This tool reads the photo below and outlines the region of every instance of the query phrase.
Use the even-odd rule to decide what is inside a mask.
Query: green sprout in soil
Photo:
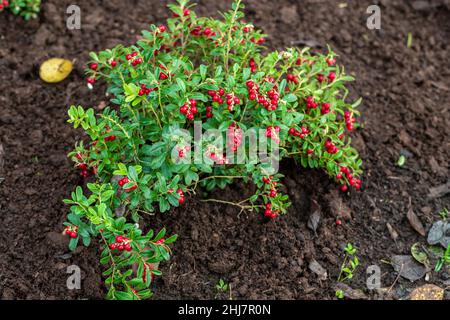
[[[222,279],[220,279],[217,284],[216,287],[217,291],[225,293],[223,292],[225,292],[229,289],[229,285]]]
[[[229,300],[232,300],[231,285],[231,284],[226,283],[223,279],[219,279],[218,283],[216,285],[217,294],[216,297],[221,294],[225,294],[228,290],[229,294]]]
[[[407,48],[411,48],[412,46],[413,39],[412,34],[411,32],[408,33],[407,42]]]
[[[449,244],[442,257],[440,257],[436,264],[435,269],[436,272],[439,272],[445,264],[450,264],[450,244]]]
[[[354,276],[354,274],[359,265],[359,260],[356,255],[357,250],[352,244],[348,243],[344,250],[346,254],[343,262],[341,266],[339,276],[337,282],[343,282],[347,280],[351,280]],[[341,290],[337,290],[335,294],[338,299],[342,299],[344,296],[344,292]]]
[[[403,167],[406,162],[406,157],[403,155],[401,155],[397,161],[397,166],[402,167]]]
[[[442,220],[447,220],[449,215],[449,212],[447,208],[442,209],[439,213],[439,217],[440,216]]]

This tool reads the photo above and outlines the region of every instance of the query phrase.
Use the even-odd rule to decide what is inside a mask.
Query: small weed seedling
[[[449,244],[442,257],[440,257],[436,264],[435,269],[436,272],[439,272],[445,264],[450,264],[450,244]]]
[[[406,157],[404,155],[400,155],[399,159],[398,159],[396,164],[398,165],[396,166],[403,167],[406,162]]]
[[[346,254],[343,262],[341,266],[340,271],[337,282],[343,282],[347,280],[351,280],[353,277],[356,270],[359,265],[359,260],[356,255],[357,250],[353,245],[349,243],[344,249]],[[336,290],[336,297],[341,299],[345,296],[342,290]]]
[[[449,212],[447,208],[442,209],[439,213],[439,217],[440,216],[443,221],[444,219],[444,221],[448,219],[449,215]]]
[[[217,294],[216,297],[220,294],[225,294],[228,290],[229,294],[229,299],[232,300],[231,288],[231,284],[226,283],[223,279],[220,279],[216,285]]]
[[[229,286],[223,279],[220,279],[217,284],[216,287],[217,291],[220,292],[226,292],[228,290]]]

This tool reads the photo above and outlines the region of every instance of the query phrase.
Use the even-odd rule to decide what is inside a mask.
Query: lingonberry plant
[[[24,17],[27,21],[31,18],[36,18],[38,13],[39,13],[40,9],[41,0],[0,0],[0,12],[4,11],[4,10],[8,9],[15,14]]]
[[[264,35],[251,24],[243,21],[241,0],[234,1],[231,11],[223,14],[223,21],[196,16],[187,0],[179,0],[177,4],[168,5],[174,16],[164,25],[151,26],[133,46],[119,46],[91,55],[92,59],[87,69],[87,83],[92,88],[100,79],[108,84],[107,92],[114,106],[106,107],[97,116],[94,110],[72,105],[69,110],[70,123],[85,130],[90,140],[78,142],[70,155],[83,178],[92,175],[95,182],[86,184],[90,194],[86,197],[79,186],[66,203],[72,204],[65,232],[71,237],[70,246],[74,250],[80,238],[85,245],[89,245],[91,237],[98,236],[104,244],[100,262],[108,265],[104,274],[109,291],[108,298],[137,299],[149,297],[152,275],[159,275],[158,263],[170,257],[169,245],[177,236],[166,238],[164,229],[155,236],[152,231],[143,233],[142,216],[156,212],[164,212],[184,204],[199,187],[207,191],[225,186],[239,179],[255,185],[255,193],[250,197],[236,202],[214,199],[203,200],[232,204],[243,210],[262,212],[267,222],[287,212],[290,200],[282,191],[282,175],[272,169],[266,160],[256,161],[248,155],[255,147],[251,140],[246,138],[246,132],[252,129],[277,152],[270,156],[278,161],[284,158],[292,158],[304,167],[324,169],[346,192],[349,186],[360,189],[361,161],[346,134],[356,128],[355,118],[359,101],[348,103],[345,82],[353,80],[336,63],[336,55],[329,49],[326,54],[312,53],[307,49],[291,48],[281,52],[267,52]],[[227,142],[222,146],[209,136],[190,142],[184,135],[193,135],[198,122],[207,130],[217,129]],[[233,159],[243,151],[245,161],[237,163]],[[200,154],[201,161],[191,161],[193,153]]]

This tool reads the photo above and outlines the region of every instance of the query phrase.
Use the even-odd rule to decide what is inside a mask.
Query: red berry
[[[117,61],[113,60],[110,62],[110,64],[113,68],[114,67],[117,65]]]
[[[123,187],[127,182],[128,184],[129,180],[127,177],[125,177],[123,178],[118,181],[118,185],[121,187]]]
[[[115,243],[111,243],[109,246],[110,249],[113,250],[117,249],[117,244]]]
[[[71,237],[69,238],[76,238],[77,237],[77,233],[73,231],[72,231],[69,236]]]
[[[161,72],[160,71],[159,78],[161,80],[166,80],[168,77],[165,73]]]
[[[341,175],[340,173],[336,175],[336,179],[340,180],[341,178],[342,180],[342,173]]]
[[[185,9],[183,12],[183,15],[186,16],[190,15],[190,10],[189,9]]]
[[[98,67],[98,64],[97,63],[93,63],[90,65],[90,69],[96,71]]]
[[[117,237],[116,235],[115,241],[116,239],[116,243],[122,243],[124,241],[124,237],[122,235],[118,235]]]
[[[311,155],[312,154],[314,153],[314,150],[312,149],[307,149],[307,154]]]
[[[339,219],[336,220],[336,225],[341,225],[342,223],[343,222]]]
[[[136,189],[137,187],[137,186],[135,183],[132,187],[125,189],[123,190],[128,193]]]
[[[132,248],[131,245],[127,243],[127,244],[124,245],[124,249],[129,252],[133,249]]]
[[[162,25],[159,26],[159,31],[161,32],[165,32],[166,30],[166,26]]]
[[[184,105],[180,107],[180,113],[185,114],[188,112],[188,109],[186,105]]]
[[[124,246],[122,245],[120,245],[117,247],[119,251],[123,251],[124,250]]]
[[[341,185],[340,188],[341,191],[346,192],[348,189],[349,188],[345,185]]]

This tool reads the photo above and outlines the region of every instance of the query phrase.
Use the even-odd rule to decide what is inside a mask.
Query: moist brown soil
[[[173,259],[162,266],[165,275],[155,282],[156,299],[216,298],[215,285],[220,277],[231,284],[231,296],[236,299],[333,299],[339,266],[343,258],[342,247],[349,242],[357,247],[362,266],[348,285],[364,291],[372,299],[401,299],[425,280],[412,283],[400,277],[388,294],[366,290],[366,267],[375,264],[382,267],[382,287],[389,287],[396,279],[396,273],[382,261],[395,254],[409,254],[411,244],[426,241],[412,229],[406,217],[409,199],[416,214],[427,228],[440,217],[436,214],[443,208],[450,208],[449,194],[434,199],[428,198],[429,188],[448,182],[450,79],[449,59],[450,17],[448,1],[421,2],[430,6],[414,7],[407,1],[349,1],[346,7],[339,6],[343,1],[246,0],[248,19],[267,32],[270,46],[279,49],[293,45],[309,45],[320,51],[329,43],[340,55],[339,62],[358,79],[351,87],[352,97],[362,96],[365,100],[361,107],[363,128],[354,133],[354,145],[359,149],[364,162],[364,192],[335,193],[336,187],[322,172],[301,169],[290,162],[282,163],[286,189],[294,204],[289,214],[268,224],[260,215],[239,212],[234,206],[201,203],[201,194],[191,198],[184,207],[147,221],[155,227],[166,226],[169,232],[181,235],[173,248]],[[72,129],[66,122],[68,105],[97,106],[106,99],[102,85],[89,92],[83,77],[83,63],[88,60],[88,53],[123,43],[130,44],[149,23],[162,23],[168,14],[164,1],[77,1],[82,10],[82,30],[68,31],[65,26],[66,8],[72,1],[45,0],[39,20],[27,22],[10,14],[0,14],[0,165],[0,238],[0,299],[100,299],[104,297],[97,243],[69,255],[66,240],[60,233],[67,209],[61,202],[76,186],[84,183],[65,156],[81,137],[83,132]],[[47,85],[38,79],[38,66],[44,59],[55,56],[76,59],[75,69],[69,78],[57,85]],[[370,31],[366,26],[366,7],[377,2],[382,10],[381,30]],[[74,263],[82,270],[82,289],[71,291],[66,288],[66,267]],[[317,235],[306,227],[312,200],[318,200],[323,216]],[[210,196],[230,200],[240,199],[250,192],[246,185],[237,184]],[[218,16],[217,11],[227,9],[227,1],[198,1],[198,14]],[[312,258],[328,270],[328,279],[322,282],[308,267]],[[429,281],[443,287],[450,274],[432,273]],[[394,243],[385,224],[390,223],[400,235]],[[407,163],[401,169],[394,164],[401,153],[407,156]],[[339,215],[350,216],[339,227],[334,222]],[[408,32],[413,36],[412,48],[405,46]]]

